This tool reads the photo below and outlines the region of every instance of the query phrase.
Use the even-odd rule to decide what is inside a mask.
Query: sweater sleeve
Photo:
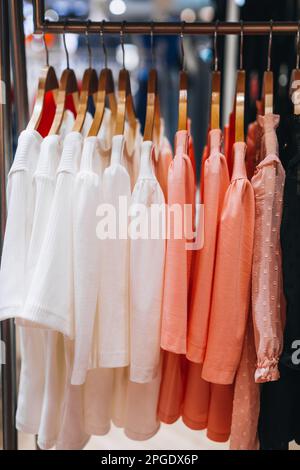
[[[130,293],[131,307],[130,336],[131,348],[130,381],[143,383],[150,382],[157,376],[160,356],[160,343],[163,284],[165,249],[165,240],[161,230],[164,226],[164,199],[162,191],[155,179],[146,179],[139,178],[133,193],[131,210],[136,211],[142,203],[142,214],[138,213],[137,220],[142,223],[141,218],[148,224],[147,237],[131,238],[130,255]],[[160,208],[158,217],[155,222],[153,209]],[[157,236],[153,236],[158,229]],[[130,214],[135,217],[134,213]]]
[[[186,166],[185,161],[180,155],[175,157],[169,168],[168,179],[168,210],[167,226],[168,230],[167,237],[163,307],[161,343],[162,348],[171,352],[186,354],[187,318],[188,279],[187,274],[188,270],[187,261],[186,240],[182,233],[183,226],[184,206],[186,201],[185,192],[185,184]]]
[[[202,377],[209,382],[223,384],[229,384],[233,382],[240,361],[249,309],[254,227],[254,198],[252,186],[248,180],[241,178],[233,181],[226,194],[220,225],[212,303],[207,348],[202,373]]]
[[[99,179],[97,174],[91,171],[89,172],[80,172],[76,180],[74,195],[74,221],[73,226],[74,248],[74,289],[75,333],[74,362],[72,376],[72,384],[77,385],[84,383],[88,368],[91,349],[99,285],[99,268],[100,264],[99,247],[100,240],[97,239],[96,230],[96,213],[99,202]]]

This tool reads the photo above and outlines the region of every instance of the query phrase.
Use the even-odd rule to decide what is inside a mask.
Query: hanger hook
[[[42,33],[43,37],[43,41],[46,55],[46,66],[49,67],[49,52],[45,36],[45,27],[43,27],[43,31]]]
[[[299,69],[300,57],[300,19],[298,22],[298,26],[296,42],[296,67],[297,71]]]
[[[215,24],[214,39],[214,71],[218,71],[218,59],[217,42],[218,30],[219,20],[216,20]]]
[[[87,49],[88,49],[89,61],[89,68],[92,68],[92,53],[89,38],[89,30],[90,20],[87,20],[86,25],[85,37]]]
[[[271,50],[272,46],[273,30],[273,20],[270,20],[270,30],[269,35],[268,52],[268,56],[267,71],[270,71],[271,69]]]
[[[154,67],[155,63],[155,58],[154,41],[154,23],[152,20],[151,24],[150,41],[151,54],[151,58],[152,68]]]
[[[66,21],[64,22],[63,35],[63,43],[66,55],[67,67],[67,69],[71,68],[69,66],[69,55],[66,44],[65,32],[66,26]]]
[[[184,42],[184,35],[185,21],[182,21],[181,24],[180,42],[181,54],[181,61],[182,71],[186,70],[185,69],[185,59]]]
[[[243,70],[243,52],[244,34],[244,29],[243,20],[241,20],[240,23],[241,27],[240,34],[240,52],[239,65],[239,69],[242,70]]]
[[[126,21],[123,21],[122,24],[120,31],[120,42],[122,50],[122,64],[124,70],[125,68],[125,55],[124,38],[124,31],[126,23]]]
[[[104,40],[104,28],[105,20],[102,20],[101,26],[100,29],[100,35],[101,43],[104,55],[104,62],[105,68],[108,68],[108,64],[107,51],[106,46]]]

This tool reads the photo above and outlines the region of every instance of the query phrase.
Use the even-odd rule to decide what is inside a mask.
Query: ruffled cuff
[[[275,358],[269,359],[267,358],[260,362],[258,362],[257,367],[255,373],[255,382],[257,383],[261,383],[275,381],[279,379],[280,378],[280,374],[278,368],[278,364],[279,358],[277,357]]]

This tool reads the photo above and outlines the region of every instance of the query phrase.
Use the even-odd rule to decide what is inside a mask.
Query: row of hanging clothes
[[[239,69],[237,73],[235,100],[229,123],[222,132],[220,127],[221,79],[217,57],[217,25],[214,37],[215,65],[212,74],[211,111],[207,143],[202,156],[200,186],[196,185],[194,152],[187,110],[188,77],[183,64],[179,80],[178,130],[175,136],[175,152],[164,134],[164,122],[161,116],[155,67],[149,73],[144,135],[135,114],[129,74],[124,61],[124,30],[120,32],[123,60],[116,97],[112,73],[106,63],[98,76],[91,63],[83,75],[80,93],[74,71],[70,69],[64,34],[67,65],[59,81],[48,61],[40,76],[36,99],[28,126],[21,134],[7,184],[7,220],[0,272],[0,320],[15,318],[18,328],[22,358],[16,419],[17,430],[37,435],[40,449],[83,449],[91,435],[106,435],[113,424],[124,429],[125,435],[134,440],[147,440],[159,431],[160,423],[172,424],[181,418],[187,427],[196,431],[207,429],[207,437],[217,442],[230,441],[230,449],[285,449],[293,438],[300,443],[299,428],[300,408],[297,400],[300,390],[299,365],[295,357],[295,342],[300,334],[298,282],[300,275],[298,205],[300,106],[295,104],[283,157],[279,155],[276,131],[280,117],[273,113],[273,78],[271,66],[272,23],[270,27],[268,66],[264,75],[262,99],[257,104],[257,118],[244,135],[245,73],[243,66],[243,28],[241,23]],[[127,211],[142,204],[148,215],[154,205],[191,207],[189,215],[197,243],[187,234],[176,238],[174,225],[167,219],[168,237],[97,237],[99,207],[114,206],[118,221],[125,219],[128,228]],[[297,36],[297,64],[292,80],[299,80],[299,30]],[[156,224],[165,225],[166,214],[162,210]],[[94,103],[94,115],[88,111],[91,99]],[[100,33],[106,59],[103,27]],[[119,205],[120,198],[126,202],[126,210]],[[183,28],[180,41],[183,51]]]

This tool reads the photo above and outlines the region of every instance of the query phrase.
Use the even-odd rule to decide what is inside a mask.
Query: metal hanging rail
[[[124,33],[133,34],[148,34],[171,35],[176,35],[182,32],[183,26],[183,22],[89,22],[89,33],[99,33],[101,27],[103,27],[103,32],[111,34],[119,34],[123,28]],[[34,8],[34,28],[36,33],[48,32],[58,34],[65,32],[72,33],[80,33],[84,34],[86,30],[86,21],[62,21],[52,22],[45,20],[45,15],[44,0],[34,0],[33,4]],[[212,35],[215,31],[216,27],[215,23],[196,22],[190,23],[184,22],[184,33],[188,35]],[[243,31],[244,35],[267,35],[270,31],[270,22],[243,22]],[[272,27],[273,33],[284,34],[296,34],[298,30],[298,22],[273,22]],[[240,22],[219,22],[217,27],[218,35],[240,34],[241,26]]]

